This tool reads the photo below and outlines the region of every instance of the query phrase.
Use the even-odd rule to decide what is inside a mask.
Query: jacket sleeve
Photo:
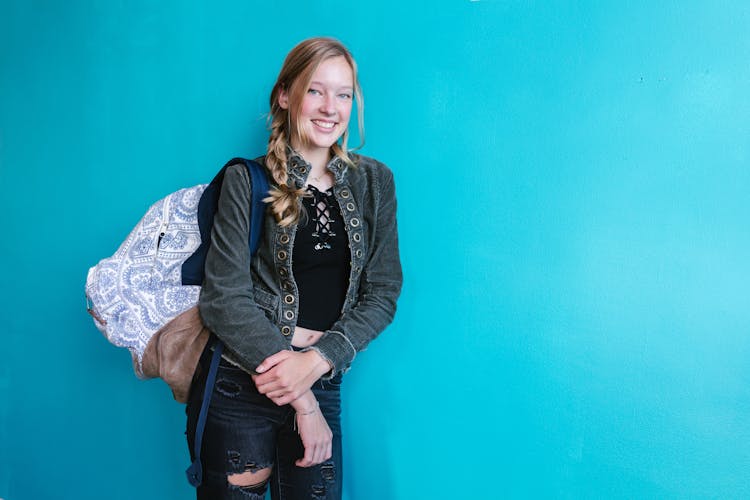
[[[217,335],[231,354],[244,369],[252,372],[267,357],[289,347],[275,326],[255,303],[251,270],[251,258],[248,241],[251,200],[250,178],[244,169],[244,165],[235,165],[227,169],[223,183],[211,233],[211,244],[206,256],[204,280],[199,300],[199,310],[205,326]]]
[[[400,294],[402,283],[402,273],[399,255],[396,213],[397,208],[393,175],[388,169],[382,169],[385,173],[379,184],[377,211],[375,218],[373,247],[368,260],[363,269],[356,303],[352,309],[342,315],[339,319],[318,341],[312,348],[316,350],[334,366],[327,378],[348,370],[357,352],[363,350],[393,319],[396,309],[396,302]]]

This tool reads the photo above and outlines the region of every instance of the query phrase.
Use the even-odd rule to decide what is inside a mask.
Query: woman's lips
[[[331,131],[335,128],[336,122],[329,121],[325,120],[315,120],[316,119],[312,120],[312,122],[317,127],[321,129],[326,132]]]

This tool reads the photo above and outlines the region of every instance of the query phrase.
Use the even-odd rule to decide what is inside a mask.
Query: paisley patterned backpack
[[[153,204],[114,254],[102,260],[88,271],[86,286],[87,308],[96,326],[113,345],[127,348],[131,354],[135,373],[140,378],[162,377],[170,386],[177,401],[185,402],[195,367],[209,337],[199,318],[197,306],[205,259],[210,242],[210,234],[226,167],[238,163],[245,163],[251,174],[252,196],[250,247],[252,252],[257,248],[265,205],[262,201],[269,189],[264,167],[253,161],[236,158],[226,164],[211,183],[178,190]]]

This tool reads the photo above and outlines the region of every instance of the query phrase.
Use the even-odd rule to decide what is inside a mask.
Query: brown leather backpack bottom
[[[146,378],[161,377],[172,389],[174,399],[181,403],[187,403],[191,382],[201,355],[208,341],[210,333],[203,324],[198,311],[198,307],[194,306],[188,309],[173,319],[153,335],[144,352],[142,363],[143,372]]]

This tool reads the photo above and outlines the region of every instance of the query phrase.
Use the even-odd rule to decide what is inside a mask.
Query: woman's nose
[[[336,112],[335,105],[335,97],[329,94],[326,94],[323,99],[321,106],[321,111],[327,114],[332,114]]]

